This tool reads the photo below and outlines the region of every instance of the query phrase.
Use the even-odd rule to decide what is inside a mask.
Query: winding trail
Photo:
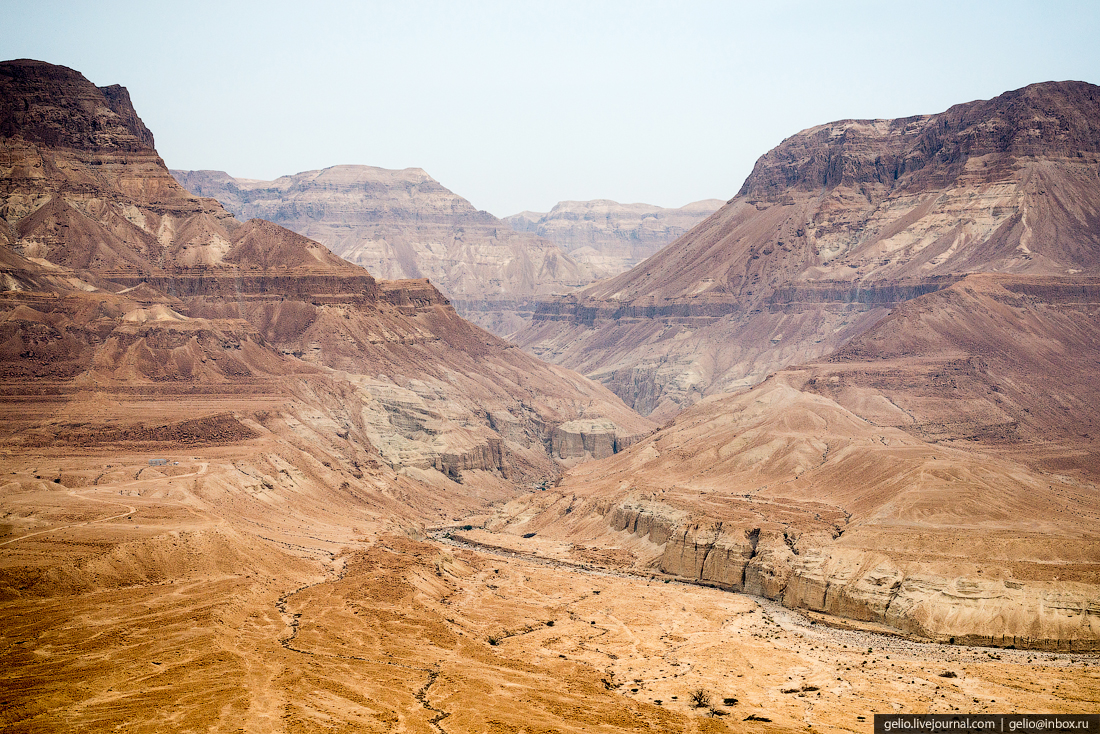
[[[441,734],[447,734],[440,722],[451,714],[450,713],[434,707],[429,701],[427,697],[428,690],[435,682],[439,675],[439,671],[430,671],[428,680],[424,686],[416,692],[415,697],[422,705],[428,711],[434,712],[434,716],[429,719],[429,724]]]
[[[93,497],[84,495],[88,492],[93,492],[108,488],[112,490],[160,480],[142,479],[135,479],[126,482],[106,485],[96,485],[84,490],[69,490],[68,495],[92,501],[104,503],[128,508],[126,512],[98,519],[58,526],[29,533],[1,542],[0,546],[6,545],[40,535],[72,528],[83,527],[129,516],[138,510],[135,506],[120,502]],[[198,470],[188,473],[164,478],[174,480],[203,475],[208,470],[209,462],[202,462]]]
[[[114,502],[93,497],[84,497],[81,493],[74,491],[69,491],[69,495],[89,500],[127,507],[127,512],[122,513],[103,518],[49,528],[33,532],[1,542],[0,547],[12,543],[48,533],[105,522],[116,519],[126,517],[136,512],[136,507],[118,502]]]
[[[318,652],[297,647],[294,643],[299,633],[301,613],[290,612],[287,607],[290,598],[309,589],[322,585],[342,580],[346,576],[347,567],[346,562],[338,572],[312,584],[308,584],[283,594],[274,604],[290,630],[289,636],[279,638],[280,645],[288,651],[307,656],[351,660],[379,665],[384,665],[428,674],[428,681],[412,695],[427,711],[434,713],[428,722],[439,734],[447,734],[440,722],[450,716],[450,712],[434,707],[427,698],[428,692],[440,674],[440,670],[362,656],[323,652]],[[335,557],[330,555],[330,562],[335,562]]]

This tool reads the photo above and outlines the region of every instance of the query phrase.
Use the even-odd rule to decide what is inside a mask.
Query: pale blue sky
[[[931,113],[1038,81],[1076,79],[1100,84],[1100,3],[1094,2],[614,2],[312,2],[17,2],[1,0],[0,58],[38,58],[77,69],[97,85],[125,84],[170,168],[217,168],[241,177],[266,178],[342,163],[423,168],[444,185],[500,217],[525,209],[546,211],[559,200],[601,198],[675,206],[700,199],[733,197],[758,156],[798,130],[835,119]]]

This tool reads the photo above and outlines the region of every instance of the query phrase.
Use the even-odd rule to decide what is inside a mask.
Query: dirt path
[[[93,497],[84,497],[82,493],[74,491],[68,492],[72,496],[78,496],[89,500],[127,507],[126,512],[98,519],[49,528],[27,534],[1,542],[0,546],[6,545],[40,535],[72,528],[81,527],[101,523],[120,518],[126,517],[136,512],[136,507],[122,503],[105,500]]]
[[[83,490],[72,490],[68,492],[70,496],[127,508],[126,512],[98,519],[58,526],[29,533],[1,542],[0,547],[19,541],[44,534],[72,528],[83,527],[126,517],[137,511],[136,506],[114,501],[89,496],[85,493],[100,491],[106,489],[115,490],[160,480],[146,479],[136,479],[120,483],[94,486]],[[173,480],[203,475],[207,470],[210,463],[204,461],[196,471],[166,478]]]
[[[450,712],[434,707],[428,699],[428,692],[440,674],[439,670],[361,656],[311,651],[294,645],[299,633],[301,613],[290,612],[287,607],[291,597],[321,585],[337,582],[343,579],[347,570],[346,560],[336,572],[335,567],[336,560],[333,556],[330,560],[335,566],[329,572],[329,576],[313,584],[308,584],[282,595],[275,603],[276,608],[290,632],[289,636],[281,637],[277,640],[284,649],[302,655],[350,660],[394,667],[425,673],[428,677],[424,685],[414,693],[414,698],[427,710],[433,714],[428,723],[440,734],[448,734],[439,722],[450,716]]]

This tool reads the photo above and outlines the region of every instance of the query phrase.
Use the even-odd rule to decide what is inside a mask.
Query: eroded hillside
[[[890,630],[948,641],[1046,649],[1096,649],[1100,644],[1100,536],[1095,532],[1100,515],[1100,440],[1095,434],[1100,296],[1095,278],[1068,283],[1061,277],[970,275],[952,286],[905,303],[871,329],[825,359],[780,371],[749,391],[704,399],[668,426],[621,455],[573,470],[553,493],[515,501],[489,519],[475,539],[566,559],[580,547],[603,566],[650,570],[780,600],[784,605],[883,625]]]
[[[853,710],[1077,711],[1100,696],[1096,661],[1085,656],[906,643],[871,632],[831,631],[765,600],[655,580],[660,535],[609,528],[632,480],[651,491],[642,508],[703,524],[766,511],[756,541],[761,592],[820,589],[793,569],[833,569],[885,537],[883,589],[921,569],[897,550],[914,523],[926,516],[937,541],[951,537],[1015,598],[1047,600],[1030,639],[1083,647],[1093,613],[1078,594],[1092,579],[1093,536],[1059,512],[1092,512],[1085,476],[1063,472],[1044,494],[1036,470],[1003,453],[982,469],[963,448],[928,444],[928,420],[910,403],[914,426],[872,427],[842,393],[829,398],[812,391],[840,362],[776,380],[774,393],[714,402],[721,415],[658,433],[603,388],[568,370],[549,367],[461,319],[426,280],[380,281],[311,240],[266,221],[237,222],[215,200],[192,197],[171,179],[122,87],[97,88],[71,69],[22,60],[0,64],[0,507],[1,726],[6,730],[298,732],[325,730],[426,732],[613,731],[851,731]],[[847,469],[916,481],[941,467],[956,467],[930,484],[930,511],[916,488],[898,494],[912,504],[891,536],[889,486],[843,488]],[[487,523],[508,541],[566,554],[574,565],[466,547],[447,535]],[[737,477],[788,479],[800,494],[779,485],[743,502],[696,491],[694,472],[728,493]],[[546,543],[555,522],[547,513],[536,531],[522,530],[513,510],[541,513],[556,499],[578,526],[561,529],[561,547]],[[849,606],[828,608],[839,615],[872,608],[868,573],[854,572]],[[972,530],[946,524],[962,515],[984,530],[1006,529],[974,553]],[[1010,415],[1055,405],[1027,401],[1022,381],[1010,392]],[[824,541],[850,504],[852,525],[838,551]],[[964,481],[974,485],[962,510],[942,507]],[[922,630],[980,624],[973,612]],[[1066,460],[1061,433],[1043,460]],[[949,587],[984,601],[987,585]],[[583,481],[593,502],[565,499]],[[988,360],[997,385],[1010,360]],[[725,563],[701,566],[732,574],[735,543]],[[999,552],[1021,554],[1008,576]],[[1030,563],[1045,547],[1054,555],[1048,567]],[[709,708],[690,701],[700,688],[712,696]],[[675,570],[687,579],[687,545]],[[639,573],[609,574],[595,563]]]
[[[1084,82],[1040,83],[989,100],[958,105],[941,114],[891,120],[846,120],[815,127],[792,136],[761,158],[737,196],[711,218],[637,268],[571,295],[542,302],[531,324],[516,340],[535,354],[600,380],[642,413],[664,420],[702,397],[751,386],[779,368],[825,356],[881,319],[895,304],[944,287],[971,272],[996,272],[1072,276],[1098,273],[1100,257],[1100,89]]]
[[[499,335],[511,335],[530,319],[534,296],[565,292],[589,283],[597,276],[552,242],[532,234],[514,231],[509,225],[453,193],[419,169],[390,170],[368,166],[342,165],[263,181],[234,178],[221,171],[172,171],[173,175],[193,193],[216,198],[237,217],[268,219],[326,245],[335,253],[385,279],[427,278],[444,293],[462,316]]]

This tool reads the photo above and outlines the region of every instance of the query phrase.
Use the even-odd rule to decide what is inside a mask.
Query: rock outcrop
[[[178,181],[195,195],[214,197],[237,217],[267,219],[324,244],[336,254],[363,267],[382,279],[428,279],[448,297],[460,315],[503,337],[514,332],[530,319],[535,296],[566,292],[594,280],[590,270],[548,240],[529,233],[520,233],[485,211],[479,211],[419,169],[390,170],[366,166],[342,165],[264,181],[234,178],[221,171],[171,171]]]
[[[665,208],[644,204],[621,204],[610,200],[570,201],[558,202],[549,213],[526,211],[504,218],[516,231],[532,233],[555,243],[597,278],[612,277],[632,268],[696,226],[720,208],[725,203],[715,198],[691,203],[679,208]]]
[[[895,120],[846,120],[815,127],[793,136],[762,157],[736,197],[710,218],[635,269],[572,294],[541,302],[530,325],[515,338],[532,353],[600,380],[641,412],[665,419],[704,396],[752,386],[777,369],[824,356],[870,327],[900,302],[947,286],[970,272],[1000,272],[1071,277],[1100,271],[1100,88],[1081,82],[1036,84],[989,100],[958,105],[943,113]]]
[[[337,453],[353,477],[367,466],[438,472],[437,479],[461,480],[463,470],[485,472],[521,485],[557,475],[553,437],[558,426],[579,420],[601,421],[613,443],[646,433],[651,427],[603,388],[567,370],[545,365],[460,318],[444,296],[425,280],[380,281],[306,237],[259,218],[241,224],[214,199],[192,196],[171,177],[122,87],[97,88],[72,69],[21,60],[0,64],[0,168],[4,291],[0,296],[4,392],[70,405],[111,395],[146,396],[145,417],[128,416],[134,429],[99,431],[101,436],[175,435],[172,430],[155,431],[158,401],[184,401],[209,392],[195,419],[228,411],[243,416],[263,413],[241,437],[275,430],[287,436],[308,436]],[[36,444],[52,434],[96,438],[95,420],[73,428],[15,415],[6,436],[17,445]]]
[[[613,422],[601,420],[577,420],[562,424],[554,429],[552,443],[554,455],[561,459],[592,458],[604,458],[620,451],[620,443],[617,434],[617,428]]]
[[[626,452],[572,470],[554,490],[570,502],[568,515],[555,511],[554,497],[538,499],[539,511],[524,513],[525,500],[512,503],[498,531],[520,535],[533,528],[545,540],[633,551],[638,568],[775,599],[788,606],[883,625],[900,633],[972,644],[1075,650],[1100,649],[1100,497],[1100,443],[1093,407],[1100,399],[1100,319],[1100,278],[978,274],[905,303],[843,347],[819,361],[780,371],[743,394],[708,397]]]

